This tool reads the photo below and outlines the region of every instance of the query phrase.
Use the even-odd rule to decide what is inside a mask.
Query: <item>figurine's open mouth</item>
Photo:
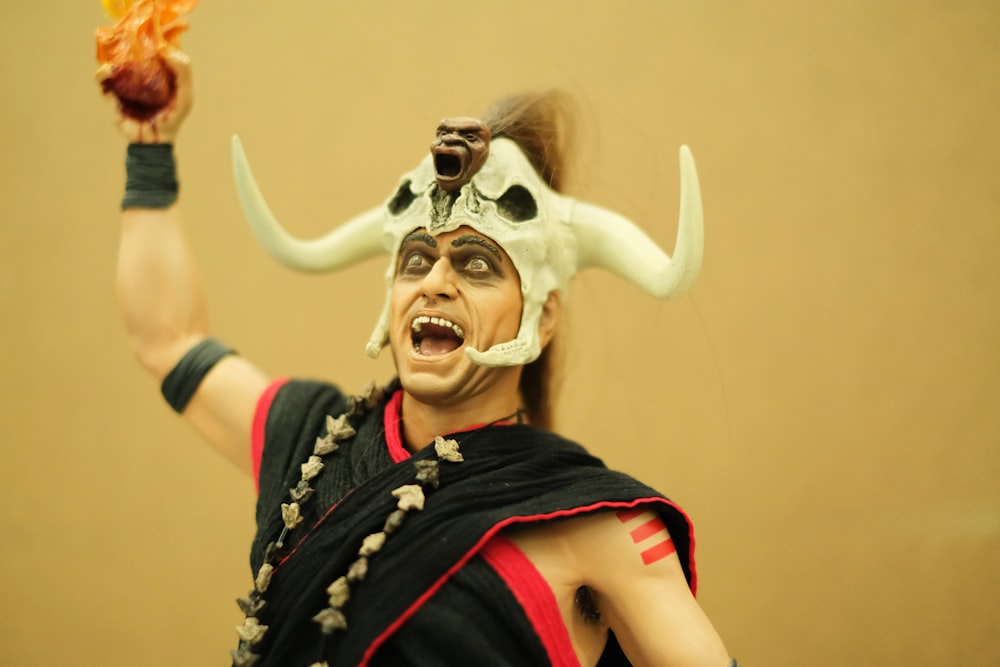
[[[444,318],[438,317],[421,316],[414,318],[411,327],[411,338],[415,352],[420,355],[425,356],[443,355],[458,349],[464,344],[465,338],[464,332],[460,326]]]
[[[462,156],[453,152],[440,149],[434,151],[434,163],[437,176],[446,179],[453,179],[461,175],[463,171],[465,161]]]

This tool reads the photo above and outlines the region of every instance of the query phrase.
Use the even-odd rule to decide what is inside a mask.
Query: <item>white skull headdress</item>
[[[233,161],[237,187],[244,211],[258,240],[279,261],[294,269],[313,272],[337,270],[386,252],[393,256],[386,272],[387,299],[366,350],[374,358],[388,341],[389,307],[388,292],[394,279],[400,242],[409,233],[422,227],[433,236],[466,225],[501,245],[511,259],[520,277],[523,307],[518,337],[483,351],[467,348],[471,361],[483,366],[507,366],[531,363],[541,352],[538,329],[542,308],[551,290],[564,292],[576,271],[589,267],[604,267],[660,299],[679,296],[695,281],[701,265],[703,234],[701,202],[694,161],[686,145],[680,148],[681,192],[679,228],[673,256],[668,256],[632,222],[613,212],[557,193],[542,180],[518,145],[509,138],[493,139],[484,165],[459,186],[441,187],[433,156],[429,156],[413,171],[403,176],[395,194],[384,204],[359,215],[319,239],[304,241],[289,236],[272,214],[257,187],[238,138],[233,139]]]

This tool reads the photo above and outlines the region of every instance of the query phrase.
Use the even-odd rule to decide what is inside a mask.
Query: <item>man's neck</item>
[[[516,417],[520,406],[520,397],[515,394],[508,400],[501,402],[492,402],[486,405],[465,403],[453,406],[430,405],[419,401],[404,390],[401,409],[401,434],[404,442],[411,451],[418,451],[433,443],[435,437],[487,424],[502,422]]]

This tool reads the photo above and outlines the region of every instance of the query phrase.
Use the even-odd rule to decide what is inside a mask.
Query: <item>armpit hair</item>
[[[575,603],[578,611],[585,622],[589,624],[597,625],[601,623],[601,615],[594,599],[593,593],[589,587],[585,586],[581,586],[577,590],[575,598]]]

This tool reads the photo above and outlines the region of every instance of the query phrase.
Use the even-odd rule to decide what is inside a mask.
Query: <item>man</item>
[[[165,397],[211,444],[256,478],[258,532],[252,549],[253,589],[239,604],[246,615],[232,659],[235,665],[530,665],[726,665],[729,659],[721,641],[695,600],[691,528],[681,509],[653,490],[604,466],[578,446],[549,432],[544,386],[547,351],[559,327],[560,293],[579,267],[604,265],[663,298],[684,290],[700,263],[700,210],[689,155],[686,205],[678,247],[671,260],[624,218],[556,193],[560,168],[553,97],[525,98],[497,108],[484,123],[464,118],[442,121],[429,158],[403,179],[393,198],[314,243],[292,240],[272,218],[253,182],[238,142],[234,153],[241,199],[256,234],[275,257],[298,269],[335,269],[388,249],[391,254],[385,307],[367,349],[371,356],[390,346],[399,379],[353,398],[324,382],[274,381],[210,337],[203,294],[181,224],[171,145],[191,105],[190,63],[180,51],[167,50],[162,59],[174,76],[172,99],[155,113],[131,114],[128,102],[109,95],[129,144],[117,291],[138,360],[161,382]],[[105,85],[115,71],[105,66],[97,75]]]

